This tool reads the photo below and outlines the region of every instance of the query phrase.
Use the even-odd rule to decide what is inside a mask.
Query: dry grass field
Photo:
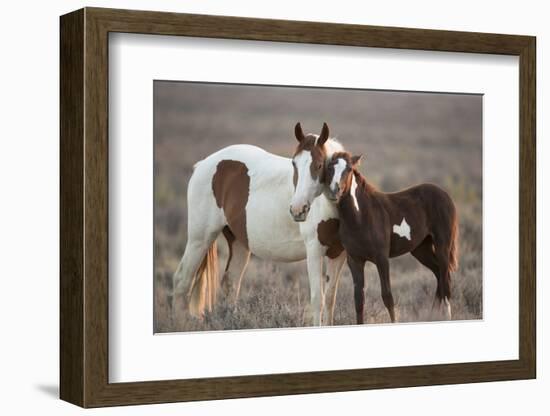
[[[308,303],[309,291],[305,262],[286,264],[252,258],[242,285],[240,299],[236,306],[221,303],[201,321],[191,318],[181,322],[171,322],[169,304],[172,276],[184,251],[187,225],[187,185],[194,163],[225,146],[238,143],[254,144],[279,155],[290,156],[296,144],[293,134],[294,123],[301,121],[305,131],[318,133],[324,120],[329,123],[332,135],[337,137],[350,152],[365,154],[361,172],[382,191],[391,192],[422,182],[430,182],[442,186],[455,201],[460,221],[460,254],[459,269],[452,277],[452,296],[453,320],[482,319],[482,96],[469,95],[241,86],[156,81],[154,87],[155,260],[155,332],[266,328],[304,326],[304,309]],[[391,260],[391,278],[398,322],[428,321],[436,284],[435,277],[409,254]],[[369,324],[390,322],[381,298],[378,275],[373,265],[366,266],[366,295],[365,320]],[[345,264],[337,296],[335,325],[355,324],[352,278]],[[224,264],[225,242],[222,238],[219,243],[221,268]]]

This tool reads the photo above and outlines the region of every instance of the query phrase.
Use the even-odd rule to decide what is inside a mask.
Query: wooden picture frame
[[[60,158],[61,215],[60,222],[60,398],[83,407],[92,407],[327,392],[536,378],[536,276],[535,272],[536,234],[535,64],[536,42],[534,37],[522,36],[336,24],[92,8],[86,8],[62,16],[60,20],[60,118],[61,151]],[[108,374],[108,139],[108,36],[110,32],[305,43],[492,54],[514,55],[519,57],[520,182],[519,325],[519,359],[515,360],[298,373],[123,383],[109,383]]]

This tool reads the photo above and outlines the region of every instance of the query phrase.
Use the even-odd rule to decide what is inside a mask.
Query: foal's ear
[[[323,127],[320,135],[317,141],[317,145],[319,146],[323,146],[326,141],[328,140],[329,136],[329,129],[327,123],[325,123],[327,122],[323,123]]]
[[[353,167],[357,167],[360,165],[363,158],[363,155],[358,155],[356,156],[352,156],[351,159],[352,165]]]
[[[299,121],[295,126],[295,136],[299,143],[303,141],[305,137],[300,123]]]

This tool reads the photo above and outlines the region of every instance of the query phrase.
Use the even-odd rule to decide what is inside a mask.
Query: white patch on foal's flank
[[[411,240],[411,236],[410,233],[411,229],[403,216],[403,219],[400,225],[393,225],[393,232],[400,236],[400,237],[404,237],[408,239],[409,240]]]

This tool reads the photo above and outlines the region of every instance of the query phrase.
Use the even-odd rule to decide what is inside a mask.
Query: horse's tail
[[[218,260],[216,240],[214,240],[204,257],[199,267],[192,285],[189,303],[189,311],[192,315],[199,316],[203,315],[206,308],[210,312],[215,304],[218,285]]]
[[[449,256],[449,272],[455,272],[458,268],[458,262],[459,250],[458,245],[459,233],[459,229],[458,220],[455,214],[452,220],[450,237]]]

